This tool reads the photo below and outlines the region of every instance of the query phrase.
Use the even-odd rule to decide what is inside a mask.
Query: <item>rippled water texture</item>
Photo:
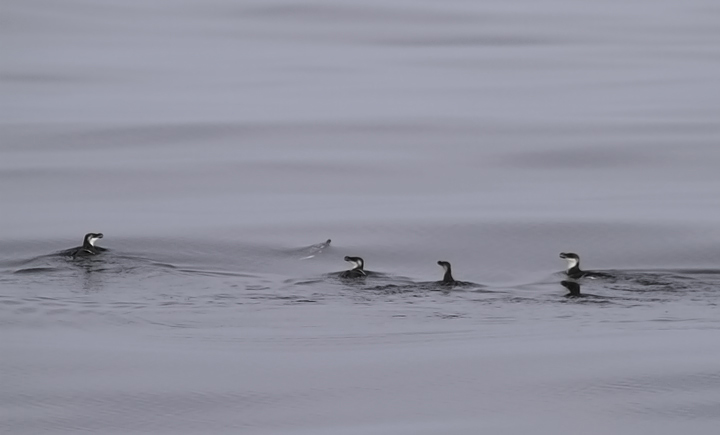
[[[6,0],[2,3],[0,94],[0,433],[206,434],[502,434],[715,433],[720,425],[719,305],[720,276],[720,8],[713,0],[596,2],[590,1],[227,1]],[[610,278],[580,278],[580,296],[569,294],[559,252],[578,252],[584,269],[604,271]],[[102,255],[72,259],[56,253],[80,245],[86,232],[102,232]],[[361,280],[341,280],[345,255],[364,257],[369,276]],[[444,287],[438,260],[451,261],[454,278],[470,284]]]

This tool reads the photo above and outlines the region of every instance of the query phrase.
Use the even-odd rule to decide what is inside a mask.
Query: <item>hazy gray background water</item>
[[[720,170],[720,7],[713,1],[315,1],[8,1],[2,3],[0,80],[0,429],[12,433],[420,433],[714,433],[720,422],[720,361],[717,296],[720,279]],[[582,285],[595,298],[564,299],[561,251],[579,251],[585,268],[612,269],[620,279]],[[46,255],[77,245],[86,231],[103,231],[110,252],[86,262]],[[343,255],[357,255],[386,276],[354,286],[326,275],[344,269]],[[416,283],[440,279],[439,259],[452,261],[456,278],[485,285],[444,294]],[[319,253],[307,247],[329,238],[333,244]]]

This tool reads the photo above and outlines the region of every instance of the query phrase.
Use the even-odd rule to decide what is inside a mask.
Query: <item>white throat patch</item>
[[[578,265],[579,261],[578,259],[568,257],[564,259],[566,260],[568,265],[567,268],[570,269],[571,269]]]
[[[94,247],[95,246],[95,242],[100,238],[98,237],[91,237],[88,239],[88,243],[92,246]]]
[[[349,263],[353,265],[352,269],[362,269],[363,266],[363,262],[361,261],[352,260],[348,260]]]

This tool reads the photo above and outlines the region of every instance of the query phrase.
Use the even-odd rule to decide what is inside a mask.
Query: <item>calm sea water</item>
[[[429,1],[70,1],[4,1],[0,93],[0,433],[290,434],[653,433],[714,433],[720,423],[720,191],[720,8],[712,1]],[[562,251],[579,252],[584,268],[611,272],[613,280],[581,280],[583,298],[565,298]],[[104,232],[102,256],[73,260],[52,254],[79,244],[86,232]],[[344,255],[361,256],[376,275],[358,283],[339,280],[334,274],[347,268]],[[430,283],[442,278],[437,260],[451,261],[455,278],[478,284],[446,291]],[[329,247],[312,246],[331,238]]]

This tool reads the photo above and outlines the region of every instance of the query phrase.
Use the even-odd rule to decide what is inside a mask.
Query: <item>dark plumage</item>
[[[360,278],[368,276],[364,269],[364,261],[361,257],[357,257],[345,256],[344,260],[350,263],[354,266],[349,270],[345,271],[340,274],[340,278]]]
[[[443,278],[442,283],[448,285],[453,284],[457,283],[456,282],[452,275],[452,270],[451,265],[449,262],[445,261],[438,261],[437,264],[443,268],[445,272]]]
[[[585,272],[580,269],[580,260],[578,255],[574,253],[568,253],[562,252],[559,256],[567,261],[568,265],[567,266],[566,274],[572,278],[576,279],[584,276]]]
[[[73,258],[80,257],[91,256],[96,255],[102,252],[107,251],[106,249],[95,245],[97,240],[103,238],[103,233],[87,233],[84,237],[82,246],[74,248],[61,252],[62,255],[68,256]]]
[[[612,275],[607,273],[586,271],[580,269],[580,259],[578,254],[572,253],[566,253],[564,252],[559,254],[560,258],[564,259],[568,262],[566,273],[570,278],[574,279],[578,279],[587,277],[592,278],[612,278]]]

